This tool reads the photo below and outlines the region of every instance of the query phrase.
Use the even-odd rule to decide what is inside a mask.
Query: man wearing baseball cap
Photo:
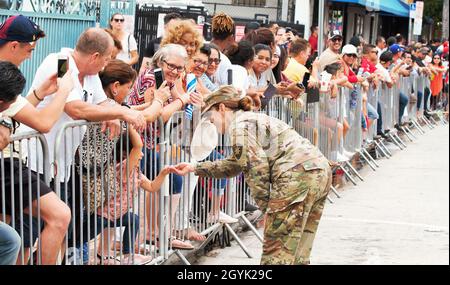
[[[397,44],[393,44],[389,49],[393,56],[393,63],[398,63],[398,62],[401,58],[402,55],[405,50],[399,45]]]
[[[342,47],[343,39],[342,33],[338,30],[333,30],[335,31],[330,32],[328,39],[328,48],[321,54],[319,59],[320,67],[320,72],[323,71],[326,66],[333,63],[337,61],[339,61],[340,57],[339,55]]]
[[[45,33],[40,29],[38,25],[25,16],[20,15],[16,15],[8,18],[4,23],[0,25],[0,60],[8,61],[18,66],[26,59],[30,58],[32,52],[35,48],[38,39],[45,37]]]

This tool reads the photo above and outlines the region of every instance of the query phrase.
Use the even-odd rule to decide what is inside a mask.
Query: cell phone
[[[58,78],[62,78],[67,72],[68,68],[68,57],[66,56],[58,56],[57,76]]]
[[[164,77],[163,72],[161,68],[158,68],[154,70],[154,74],[155,78],[156,89],[159,89],[163,83],[164,81]]]
[[[268,104],[272,97],[276,94],[277,90],[275,86],[273,84],[269,83],[268,87],[265,91],[264,94],[264,98],[261,98],[261,108],[264,109]]]

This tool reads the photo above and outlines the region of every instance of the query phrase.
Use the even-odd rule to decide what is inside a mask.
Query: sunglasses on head
[[[123,22],[126,20],[124,19],[120,19],[114,18],[116,19],[112,19],[116,22]]]

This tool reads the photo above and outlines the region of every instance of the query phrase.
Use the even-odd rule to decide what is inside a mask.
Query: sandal
[[[103,265],[120,265],[120,259],[114,256],[106,255],[103,256],[98,253],[97,252],[97,256],[100,260],[99,266],[100,265],[103,263]]]
[[[193,245],[189,243],[176,238],[177,237],[171,237],[170,242],[170,247],[175,250],[193,250],[194,248],[194,246]]]

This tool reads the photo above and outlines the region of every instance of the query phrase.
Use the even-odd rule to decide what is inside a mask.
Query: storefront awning
[[[401,0],[330,0],[333,2],[347,3],[358,4],[367,7],[367,11],[378,11],[388,13],[396,16],[403,17],[409,17],[409,5],[405,3]]]

